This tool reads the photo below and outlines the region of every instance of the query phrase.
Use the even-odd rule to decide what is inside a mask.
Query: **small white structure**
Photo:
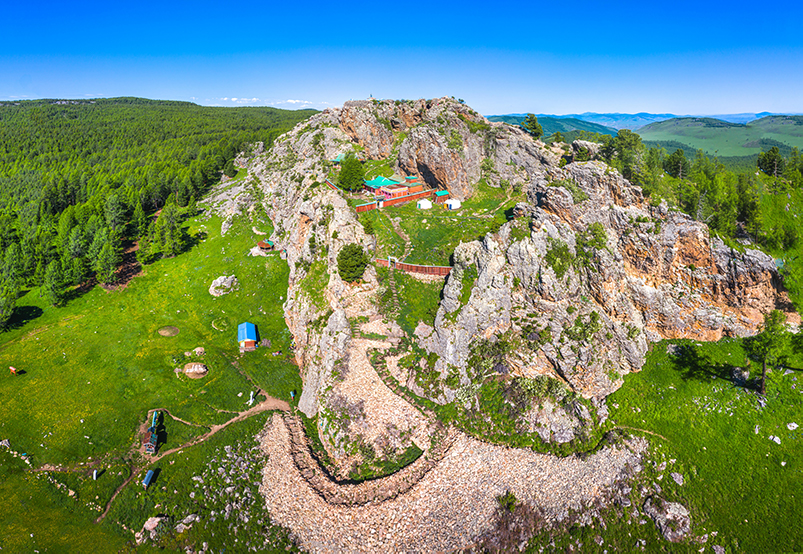
[[[417,201],[417,208],[422,210],[431,209],[433,205],[431,201],[425,198]]]
[[[457,199],[453,198],[446,201],[446,208],[449,210],[456,210],[460,208],[461,206],[461,202]]]

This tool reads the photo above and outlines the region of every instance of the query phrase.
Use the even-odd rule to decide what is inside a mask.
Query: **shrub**
[[[360,245],[356,244],[348,244],[342,248],[337,257],[339,275],[344,281],[351,282],[359,280],[363,275],[368,262],[368,258]]]
[[[562,279],[574,261],[574,257],[571,253],[567,245],[561,241],[549,238],[550,247],[545,256],[544,260],[548,266],[551,266],[557,278]]]

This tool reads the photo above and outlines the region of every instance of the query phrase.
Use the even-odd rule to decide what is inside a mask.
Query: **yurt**
[[[460,208],[461,207],[461,203],[458,199],[452,198],[446,201],[446,208],[449,210],[456,210]]]

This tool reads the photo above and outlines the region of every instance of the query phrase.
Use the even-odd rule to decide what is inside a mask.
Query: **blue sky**
[[[191,101],[206,105],[272,105],[289,108],[336,106],[351,98],[428,98],[447,95],[461,98],[482,113],[670,112],[680,114],[716,114],[760,111],[803,112],[803,9],[797,1],[744,6],[736,2],[577,2],[480,3],[390,2],[308,3],[235,2],[43,3],[5,5],[0,26],[0,100],[35,98],[78,98],[128,96]]]

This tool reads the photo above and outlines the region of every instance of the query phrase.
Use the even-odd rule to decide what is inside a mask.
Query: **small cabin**
[[[440,190],[435,192],[435,203],[441,204],[442,203],[446,202],[449,198],[449,191],[447,190]]]
[[[341,153],[342,154],[338,154],[332,161],[332,163],[336,164],[340,164],[343,160],[345,158],[345,154]]]
[[[272,251],[274,248],[274,244],[272,241],[268,240],[265,240],[258,242],[257,246],[259,247],[261,251]]]
[[[145,477],[142,482],[143,486],[143,487],[146,491],[152,482],[154,475],[154,471],[149,469]]]
[[[256,328],[253,323],[246,322],[240,324],[238,327],[238,341],[241,352],[254,351],[257,346],[257,337]]]
[[[156,453],[156,449],[158,440],[158,436],[155,427],[150,427],[147,431],[145,441],[144,443],[145,451],[148,454],[154,455]]]

